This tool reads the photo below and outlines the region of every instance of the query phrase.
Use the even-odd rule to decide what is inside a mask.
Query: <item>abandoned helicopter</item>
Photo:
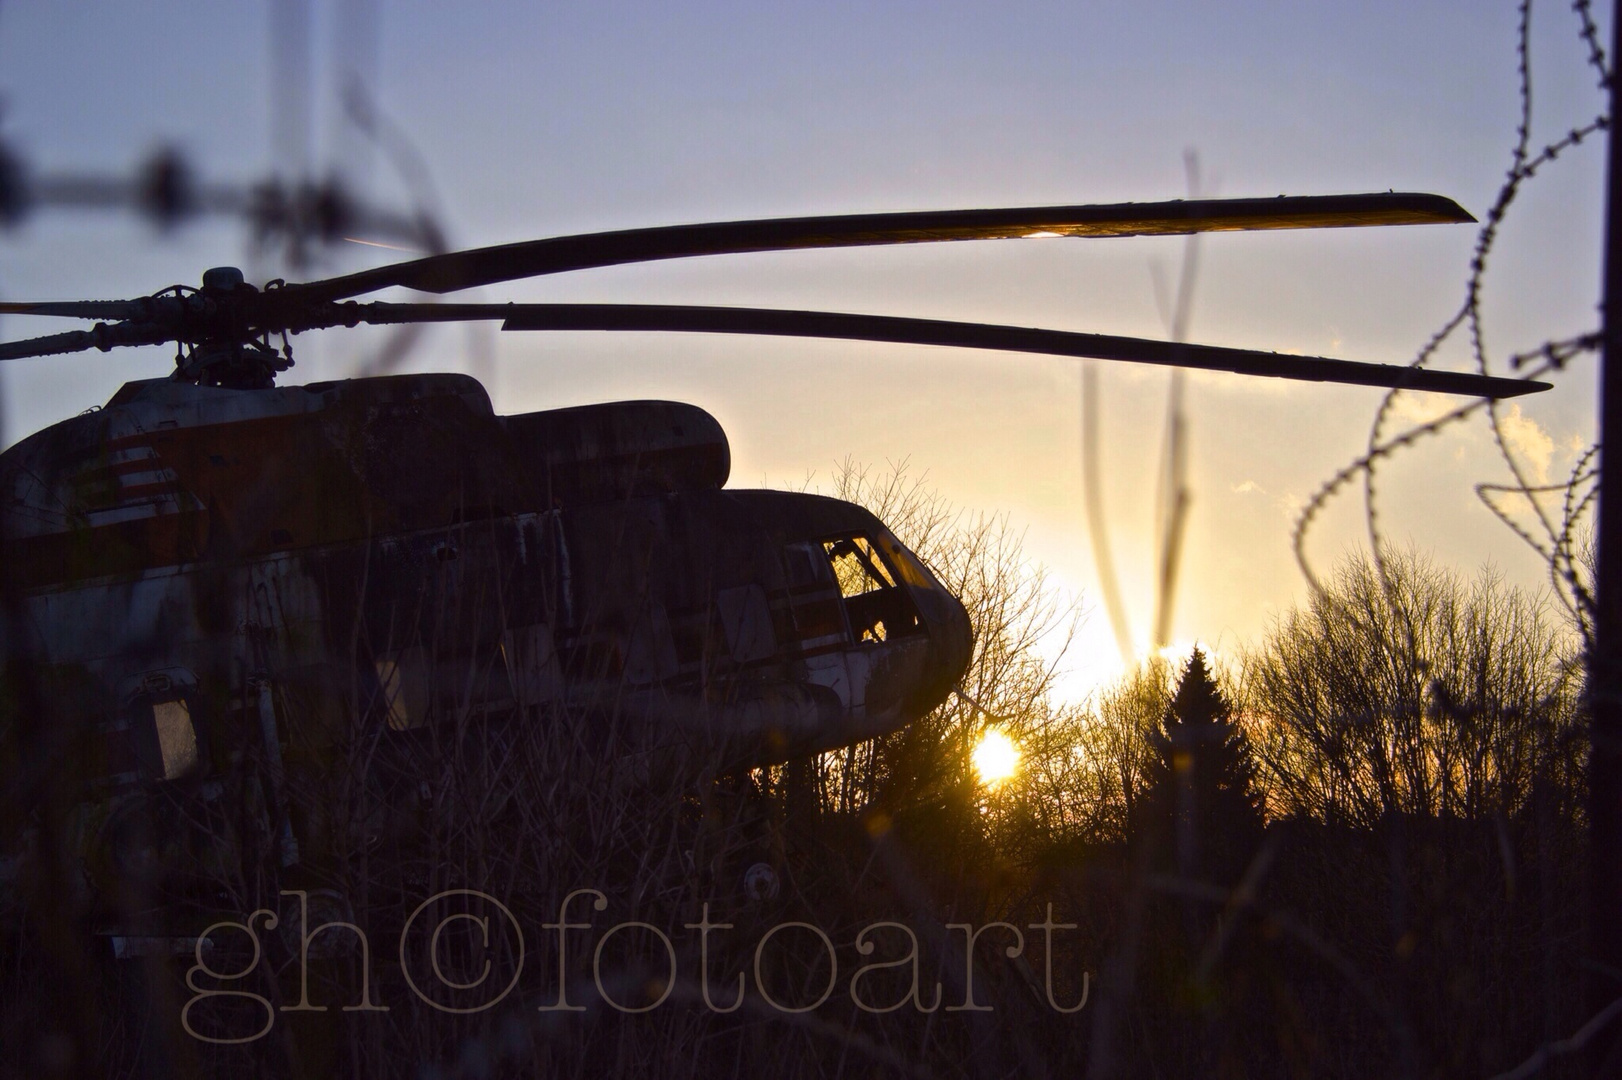
[[[150,842],[121,834],[119,805],[134,799],[204,799],[258,783],[282,867],[321,847],[318,823],[287,806],[286,778],[320,770],[338,733],[358,719],[402,740],[455,718],[522,722],[557,708],[595,710],[640,727],[677,762],[694,752],[737,766],[775,762],[897,730],[939,705],[969,665],[973,638],[963,605],[872,513],[812,494],[726,489],[731,455],[719,423],[694,405],[641,401],[500,416],[477,381],[462,375],[397,376],[277,387],[295,333],[342,325],[502,319],[504,330],[648,330],[798,336],[960,346],[1210,368],[1277,377],[1505,397],[1547,388],[1524,380],[1048,330],[822,312],[626,305],[356,303],[353,297],[395,286],[436,293],[589,267],[737,252],[1034,236],[1104,236],[1472,221],[1454,202],[1432,195],[1389,194],[863,215],[677,226],[558,238],[438,255],[315,282],[251,287],[234,268],[209,270],[199,289],[176,288],[135,300],[0,304],[0,313],[100,319],[92,329],[0,344],[0,360],[174,342],[181,353],[173,377],[126,384],[102,409],[49,426],[0,455],[0,536],[11,737],[38,770],[73,779],[80,804],[103,807],[82,856],[93,888],[107,892],[153,858]]]

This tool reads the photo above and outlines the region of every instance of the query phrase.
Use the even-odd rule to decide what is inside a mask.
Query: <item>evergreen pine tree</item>
[[[1232,722],[1231,709],[1211,675],[1201,649],[1196,647],[1155,737],[1156,754],[1150,765],[1143,818],[1136,832],[1147,833],[1164,861],[1168,855],[1179,874],[1229,884],[1239,875],[1261,839],[1264,818],[1250,746],[1242,730]]]

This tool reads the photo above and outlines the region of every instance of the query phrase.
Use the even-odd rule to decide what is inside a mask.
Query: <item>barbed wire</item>
[[[1572,9],[1578,16],[1580,23],[1580,37],[1589,49],[1588,62],[1596,71],[1599,77],[1598,86],[1602,91],[1609,87],[1610,73],[1604,49],[1599,40],[1597,27],[1592,16],[1590,0],[1574,0]]]
[[[1416,443],[1425,436],[1437,433],[1449,425],[1472,415],[1487,404],[1488,399],[1475,399],[1423,424],[1418,425],[1390,439],[1371,448],[1324,483],[1309,501],[1299,517],[1292,535],[1292,544],[1298,564],[1314,591],[1327,594],[1306,556],[1304,546],[1306,532],[1324,506],[1340,489],[1363,473],[1371,463],[1389,456]],[[1551,364],[1533,369],[1524,377],[1529,380],[1537,378],[1554,369]]]
[[[1365,452],[1325,481],[1298,515],[1292,535],[1293,556],[1309,585],[1320,597],[1326,593],[1306,554],[1306,537],[1328,503],[1355,479],[1362,478],[1365,522],[1373,560],[1383,587],[1389,594],[1393,586],[1379,514],[1378,468],[1387,458],[1456,422],[1485,410],[1495,450],[1510,474],[1511,483],[1479,483],[1474,490],[1489,510],[1547,563],[1556,594],[1586,640],[1592,629],[1592,592],[1581,571],[1584,556],[1579,536],[1595,502],[1597,444],[1582,454],[1564,484],[1534,483],[1505,433],[1497,400],[1481,398],[1392,436],[1388,434],[1399,389],[1384,395],[1372,421]],[[1483,286],[1493,249],[1509,209],[1526,184],[1549,165],[1593,135],[1610,130],[1610,117],[1603,113],[1532,152],[1531,0],[1518,2],[1517,44],[1518,112],[1509,168],[1476,236],[1463,299],[1454,313],[1426,339],[1408,366],[1423,369],[1461,328],[1465,328],[1476,372],[1486,375],[1492,369],[1483,321]],[[1535,348],[1508,357],[1508,368],[1526,378],[1562,371],[1573,357],[1598,350],[1600,334],[1589,332],[1565,338],[1550,338]],[[1587,48],[1586,63],[1598,73],[1602,90],[1609,85],[1609,68],[1587,0],[1574,0],[1579,39]],[[1524,500],[1536,524],[1523,527],[1499,500]],[[1562,496],[1559,516],[1553,515],[1542,499],[1559,492]]]
[[[1530,491],[1539,494],[1562,493],[1562,530],[1556,542],[1548,547],[1527,531],[1494,499],[1496,495],[1526,495],[1528,490],[1514,486],[1484,482],[1475,485],[1476,494],[1485,506],[1507,527],[1548,562],[1553,591],[1587,639],[1592,617],[1592,595],[1577,575],[1575,557],[1572,550],[1575,527],[1590,511],[1597,497],[1598,468],[1588,464],[1598,452],[1599,444],[1590,445],[1580,457],[1568,480],[1562,483],[1540,485]],[[1584,494],[1578,499],[1577,493],[1585,489]]]

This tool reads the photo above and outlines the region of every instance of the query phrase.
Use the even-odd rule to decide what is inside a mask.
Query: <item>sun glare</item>
[[[1016,774],[1020,755],[1018,748],[1008,735],[992,726],[983,733],[972,754],[972,761],[981,782],[993,787]]]

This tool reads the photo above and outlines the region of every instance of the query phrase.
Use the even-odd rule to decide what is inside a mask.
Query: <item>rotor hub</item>
[[[208,269],[204,273],[202,279],[202,286],[205,291],[212,290],[231,291],[246,284],[245,277],[241,269],[231,266],[222,266]]]

